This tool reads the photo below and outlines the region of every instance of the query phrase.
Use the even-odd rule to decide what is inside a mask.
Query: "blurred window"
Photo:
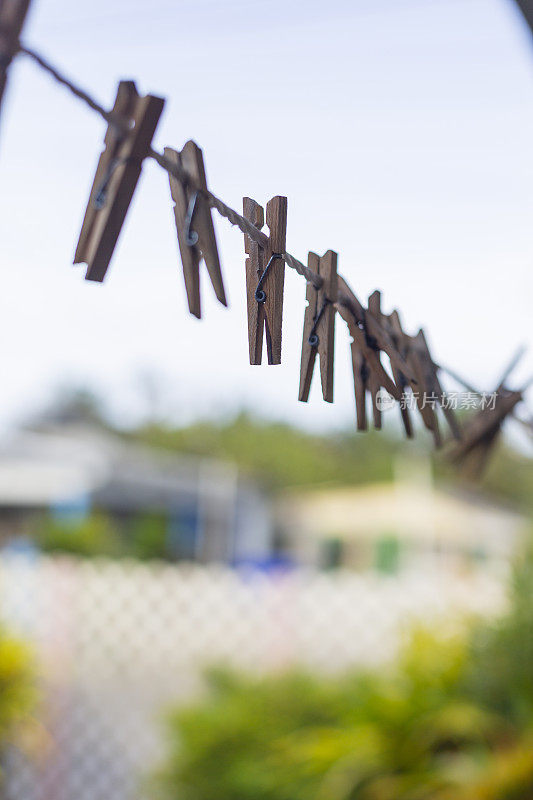
[[[376,543],[375,552],[375,569],[381,573],[390,574],[394,574],[398,572],[400,564],[400,543],[397,537],[390,534],[386,534],[379,538]]]

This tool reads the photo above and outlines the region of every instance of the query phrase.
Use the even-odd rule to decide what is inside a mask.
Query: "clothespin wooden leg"
[[[393,311],[388,318],[391,329],[402,355],[409,367],[412,377],[410,381],[411,388],[425,427],[432,433],[436,447],[440,446],[442,442],[436,414],[433,408],[425,402],[425,395],[427,396],[428,388],[425,382],[423,369],[414,346],[414,340],[403,331],[398,311]]]
[[[316,358],[318,352],[317,347],[318,342],[313,343],[309,340],[312,335],[316,337],[313,331],[317,315],[318,303],[318,290],[308,281],[306,288],[306,299],[308,304],[305,310],[302,345],[300,376],[299,400],[304,402],[308,401],[313,372]],[[316,253],[309,252],[308,257],[308,267],[315,272],[319,274],[320,258]]]
[[[324,282],[318,294],[317,322],[316,331],[318,338],[318,351],[320,359],[320,368],[323,399],[327,402],[333,403],[334,381],[334,351],[335,329],[335,308],[333,301],[337,296],[337,265],[338,257],[336,252],[329,249],[320,260],[320,274]]]
[[[401,419],[407,438],[413,438],[413,431],[412,424],[408,408],[405,404],[405,391],[409,384],[408,380],[399,367],[396,358],[391,358],[391,365],[392,372],[395,383],[401,391],[401,397],[399,405]],[[403,359],[404,355],[399,338],[392,329],[389,318],[381,311],[380,318],[380,322],[388,331],[393,345],[398,355]]]
[[[372,401],[372,405],[374,425],[375,429],[381,429],[382,425],[382,415],[381,410],[378,406],[378,397],[381,386],[375,372],[371,372],[369,379],[369,387]],[[381,317],[381,296],[380,292],[376,290],[369,298],[368,309],[371,314],[378,319]],[[377,358],[379,359],[379,351],[376,351]]]
[[[505,420],[513,411],[515,407],[523,398],[522,391],[501,391],[499,386],[495,398],[495,403],[492,408],[482,407],[466,425],[461,441],[454,443],[448,455],[452,462],[465,465],[465,469],[469,469],[468,465],[476,467],[473,471],[481,472]]]
[[[346,322],[353,341],[351,347],[358,430],[367,430],[366,405],[366,392],[370,387],[370,376],[374,377],[374,396],[381,385],[398,401],[401,397],[401,390],[390,377],[381,363],[379,356],[379,348],[369,346],[374,343],[370,341],[367,330],[363,330],[365,318],[368,322],[368,316],[344,279],[338,276],[338,299],[336,307],[342,317]],[[405,363],[398,355],[398,363]]]
[[[309,282],[305,293],[308,304],[305,312],[301,362],[299,400],[307,402],[317,353],[319,354],[322,392],[325,402],[333,402],[334,337],[335,315],[335,307],[331,299],[337,296],[337,254],[330,250],[320,258],[314,253],[309,253],[307,266],[323,278],[323,286],[318,290]]]
[[[430,388],[426,382],[423,365],[416,350],[411,343],[408,352],[409,359],[415,373],[417,382],[417,390],[413,391],[419,411],[425,426],[433,434],[434,443],[437,448],[442,445],[442,439],[437,416],[434,409],[431,404],[428,404],[427,397],[431,392]],[[405,340],[409,340],[408,336]]]
[[[261,364],[262,345],[259,341],[265,329],[268,360],[268,364],[281,364],[281,356],[283,300],[285,265],[284,261],[287,217],[287,197],[276,196],[267,203],[266,212],[266,220],[270,233],[263,247],[251,241],[249,236],[245,235],[245,249],[249,257],[246,262],[249,347],[251,364]],[[261,220],[257,204],[249,198],[244,198],[243,204],[244,214],[249,221]],[[253,278],[257,266],[259,277]],[[253,307],[254,302],[257,308]]]
[[[453,410],[446,401],[446,396],[439,381],[437,369],[432,359],[425,335],[423,329],[420,330],[415,338],[425,371],[426,379],[427,384],[431,387],[431,391],[435,395],[447,421],[453,436],[456,440],[460,440],[462,436],[461,428]]]
[[[478,480],[485,470],[490,456],[496,441],[500,432],[500,428],[496,428],[487,435],[476,447],[468,453],[461,465],[460,471],[464,479],[472,481]]]
[[[338,300],[336,307],[340,314],[346,322],[354,343],[360,350],[368,367],[369,375],[374,372],[377,377],[380,386],[384,387],[396,400],[400,400],[401,392],[384,368],[379,358],[379,346],[370,347],[368,331],[362,329],[368,327],[363,323],[371,321],[359,302],[343,278],[338,276]],[[403,359],[399,359],[399,363],[404,363]]]
[[[404,393],[407,386],[404,376],[400,373],[396,373],[393,367],[393,372],[396,383],[402,388],[402,399],[400,402],[400,413],[405,433],[408,438],[413,438],[413,431],[412,424],[408,408],[406,407],[405,402]]]
[[[8,69],[13,58],[17,51],[19,40],[22,30],[30,5],[30,0],[3,0],[0,3],[0,109],[7,81],[7,75]]]
[[[282,332],[283,302],[285,267],[283,258],[286,247],[287,197],[276,196],[267,203],[266,210],[266,222],[270,232],[269,244],[264,254],[264,270],[270,264],[261,288],[267,297],[264,302],[267,328],[271,340],[272,364],[281,364]]]
[[[263,332],[265,325],[265,307],[255,299],[255,293],[258,281],[263,270],[263,251],[255,241],[245,234],[244,236],[245,252],[249,255],[245,262],[248,322],[249,356],[251,365],[260,365],[262,361]],[[251,198],[245,197],[243,201],[243,216],[260,230],[264,224],[264,209]]]
[[[352,365],[354,385],[357,425],[357,430],[362,431],[366,431],[368,427],[366,411],[366,395],[368,387],[369,367],[361,351],[356,342],[352,342],[351,347]]]
[[[169,173],[171,195],[175,205],[174,212],[179,246],[190,313],[201,319],[201,307],[199,265],[203,256],[217,299],[224,305],[227,305],[211,211],[204,196],[194,188],[184,184]],[[180,152],[168,147],[164,151],[165,157],[174,164],[183,168],[201,189],[208,190],[202,151],[193,141],[188,141]]]

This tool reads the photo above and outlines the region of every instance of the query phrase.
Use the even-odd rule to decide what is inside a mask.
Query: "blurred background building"
[[[165,531],[165,554],[170,559],[233,564],[248,561],[260,563],[270,558],[272,534],[270,505],[264,493],[257,485],[241,476],[236,466],[228,462],[182,454],[178,455],[133,443],[95,424],[64,422],[15,431],[7,435],[0,444],[0,527],[4,544],[12,549],[32,546],[31,532],[36,530],[45,516],[59,526],[70,526],[95,513],[105,514],[125,541],[131,536],[137,522],[148,515],[158,518]]]
[[[394,480],[386,483],[289,493],[279,504],[279,514],[285,521],[290,552],[296,562],[323,568],[345,567],[358,570],[375,569],[384,573],[394,574],[401,570],[424,571],[444,568],[460,572],[485,564],[490,568],[498,564],[509,562],[527,531],[529,520],[514,504],[502,503],[472,487],[462,487],[453,483],[435,484],[431,461],[426,455],[414,456],[397,458]]]

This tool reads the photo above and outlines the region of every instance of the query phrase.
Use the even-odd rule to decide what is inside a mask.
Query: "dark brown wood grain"
[[[352,338],[351,348],[352,366],[358,430],[367,430],[366,401],[366,394],[371,386],[377,391],[382,386],[398,401],[401,396],[401,389],[396,385],[383,366],[379,357],[379,351],[369,346],[366,334],[362,326],[358,321],[359,314],[365,313],[344,279],[338,275],[338,292],[339,300],[336,305],[337,310],[346,323]],[[360,310],[354,310],[358,304]],[[373,420],[376,424],[376,414]]]
[[[324,310],[317,327],[317,333],[319,337],[318,350],[320,362],[321,383],[323,398],[326,402],[333,403],[334,387],[335,322],[336,310],[334,302],[329,302],[337,297],[338,283],[337,267],[338,257],[336,252],[328,250],[320,260],[320,275],[324,278],[324,283],[318,294],[318,312],[324,306]]]
[[[407,404],[407,397],[405,393],[410,384],[402,370],[398,368],[396,359],[391,359],[391,367],[395,383],[401,389],[402,397],[399,405],[401,418],[405,433],[408,438],[413,438],[414,434],[412,423]],[[393,345],[398,354],[405,363],[405,351],[402,345],[402,337],[395,333],[390,322],[390,318],[381,312],[380,319],[381,325],[387,330]]]
[[[361,350],[355,341],[351,342],[351,356],[356,410],[357,430],[364,431],[368,429],[366,409],[366,396],[368,389],[368,384],[369,370],[368,365]]]
[[[377,375],[375,371],[371,371],[369,378],[369,388],[372,404],[374,427],[381,430],[382,424],[382,415],[381,410],[378,405],[378,397],[381,386]],[[368,302],[368,314],[365,314],[365,319],[368,327],[368,321],[370,317],[379,320],[381,316],[381,293],[377,290],[370,295]],[[377,358],[381,361],[378,350],[376,352]]]
[[[245,252],[249,255],[245,262],[247,308],[248,322],[249,359],[251,365],[261,365],[262,359],[263,335],[265,328],[265,313],[264,304],[258,304],[255,298],[255,291],[260,276],[264,268],[263,259],[263,249],[249,236],[245,234],[244,238]],[[245,197],[243,201],[243,216],[259,229],[263,229],[264,221],[264,208],[251,198]]]
[[[413,380],[409,381],[419,411],[425,426],[431,433],[436,447],[441,447],[442,439],[437,416],[433,407],[427,403],[426,399],[430,392],[430,388],[426,383],[424,377],[424,367],[418,351],[415,347],[413,338],[408,336],[403,330],[399,314],[396,310],[390,314],[389,319],[391,330],[398,342],[405,360],[409,364],[411,372],[415,376]]]
[[[331,299],[337,297],[337,254],[329,249],[322,257],[310,252],[308,256],[308,267],[323,278],[323,286],[318,290],[308,282],[306,292],[307,305],[304,317],[300,377],[299,401],[308,402],[315,361],[318,353],[320,364],[320,374],[323,399],[327,402],[333,402],[334,352],[335,322],[335,306]],[[309,337],[314,327],[319,343],[313,347],[309,342]]]
[[[88,267],[86,275],[87,280],[102,282],[105,276],[136,187],[140,176],[143,160],[148,154],[153,136],[164,106],[164,99],[150,95],[139,97],[134,82],[122,81],[119,85],[113,111],[118,112],[123,119],[131,123],[131,131],[124,136],[109,125],[105,140],[105,148],[100,157],[84,218],[73,263],[86,263]],[[102,208],[97,208],[94,202],[113,161],[116,165],[107,184],[106,201]]]
[[[317,347],[312,347],[308,342],[318,311],[318,291],[309,281],[306,286],[306,295],[307,307],[305,309],[302,342],[300,373],[299,400],[306,403],[308,400],[316,358],[318,351]],[[319,275],[320,263],[320,258],[316,253],[308,252],[308,267]]]
[[[265,309],[267,328],[270,334],[272,357],[271,364],[281,364],[283,308],[285,265],[283,258],[276,258],[272,263],[263,285],[266,294]],[[263,257],[265,268],[273,253],[284,254],[286,247],[287,203],[287,197],[277,196],[268,201],[266,208],[266,223],[269,229],[269,245],[265,249]]]
[[[533,35],[533,0],[517,0],[517,3],[528,25],[529,25],[530,31]]]
[[[426,385],[428,386],[430,391],[438,398],[438,402],[448,423],[453,436],[457,440],[461,440],[461,429],[455,413],[446,400],[446,395],[440,383],[437,368],[433,362],[423,329],[420,329],[416,337],[414,337],[414,344],[418,351],[423,366]]]
[[[412,371],[410,366],[401,355],[390,334],[388,326],[383,324],[383,318],[381,321],[372,314],[369,309],[365,309],[347,283],[343,280],[343,285],[346,289],[339,290],[338,297],[338,302],[348,307],[352,313],[357,322],[364,324],[367,330],[368,334],[374,338],[378,347],[388,356],[392,364],[399,370],[412,382],[416,382],[416,379]]]
[[[466,469],[476,475],[480,474],[491,450],[496,442],[504,422],[514,410],[516,405],[523,400],[523,394],[519,391],[510,391],[498,386],[495,396],[494,407],[487,406],[478,410],[466,425],[460,442],[454,443],[449,452],[449,458],[453,463],[466,465]]]
[[[254,365],[261,364],[263,330],[266,338],[268,364],[281,364],[281,358],[284,284],[285,268],[284,256],[286,245],[287,197],[276,196],[266,203],[266,223],[269,229],[269,235],[263,247],[250,239],[252,238],[245,233],[246,274],[249,348],[250,363]],[[262,208],[250,198],[243,198],[244,217],[256,224],[255,218],[262,222]],[[266,298],[264,303],[258,303],[255,298],[255,293],[259,279],[268,265],[273,254],[277,255],[271,262],[262,285]]]
[[[201,319],[200,268],[200,262],[203,258],[217,298],[223,305],[227,304],[211,210],[205,198],[201,193],[197,193],[196,202],[191,228],[198,236],[198,242],[192,245],[187,242],[186,233],[186,217],[189,203],[196,190],[178,180],[175,176],[169,174],[171,196],[174,202],[174,214],[189,309],[194,316]],[[183,168],[201,189],[208,190],[202,150],[192,141],[188,141],[180,153],[171,148],[165,148],[164,155],[172,163]]]
[[[17,50],[19,40],[29,8],[31,0],[1,0],[0,5],[0,110],[5,89],[7,82],[7,77],[8,71],[11,61]]]

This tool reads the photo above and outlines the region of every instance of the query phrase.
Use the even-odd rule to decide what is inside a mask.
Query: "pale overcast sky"
[[[245,1],[95,0],[35,0],[24,38],[109,106],[120,78],[136,78],[139,90],[165,96],[168,101],[153,144],[179,148],[191,137],[203,148],[210,188],[238,210],[245,194],[263,203],[274,194],[288,195],[288,250],[304,261],[308,251],[338,250],[340,271],[362,299],[379,287],[386,312],[397,306],[409,331],[424,325],[437,361],[448,364],[476,384],[489,389],[518,343],[533,345],[530,321],[533,302],[533,155],[533,41],[512,0],[413,0]],[[203,271],[204,319],[200,322],[187,313],[167,176],[154,162],[147,162],[104,285],[83,281],[84,267],[70,264],[106,125],[23,57],[11,68],[0,130],[0,255],[3,271],[0,316],[2,377],[0,424],[8,424],[46,399],[57,385],[85,382],[106,396],[118,417],[127,423],[146,408],[142,375],[152,375],[162,388],[161,410],[179,420],[245,406],[313,428],[336,426],[354,418],[347,332],[338,320],[334,406],[323,403],[316,375],[309,405],[297,402],[305,281],[287,268],[284,323],[284,364],[279,367],[248,366],[242,234],[218,216],[215,221],[230,309],[218,306]],[[523,361],[516,379],[533,375],[533,348]]]

